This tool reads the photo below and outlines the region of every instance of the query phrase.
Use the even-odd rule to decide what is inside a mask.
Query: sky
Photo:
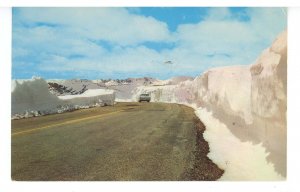
[[[47,79],[122,79],[132,77],[152,77],[162,79],[166,79],[176,76],[197,76],[210,68],[234,65],[248,65],[254,62],[263,50],[270,46],[279,34],[287,29],[287,8],[243,8],[239,7],[231,8],[179,7],[149,7],[137,8],[13,8],[12,55],[12,79],[28,79],[34,76],[38,76]]]

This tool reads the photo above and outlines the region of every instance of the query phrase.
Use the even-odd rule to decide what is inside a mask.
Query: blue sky
[[[13,8],[12,79],[26,79],[36,75],[48,79],[64,79],[81,78],[88,79],[141,77],[148,76],[163,79],[181,75],[196,76],[210,68],[232,65],[248,65],[254,62],[261,52],[270,45],[277,35],[287,28],[286,9],[280,8],[215,8],[179,7],[173,8],[153,7],[145,8]],[[166,64],[166,61],[172,61],[172,64]]]

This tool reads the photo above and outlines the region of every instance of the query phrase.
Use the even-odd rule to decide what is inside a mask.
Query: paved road
[[[12,120],[12,180],[19,180],[181,180],[183,175],[193,167],[193,154],[196,144],[196,130],[194,124],[194,114],[192,109],[178,104],[148,103],[120,103],[115,106],[87,109],[66,113],[19,120]]]

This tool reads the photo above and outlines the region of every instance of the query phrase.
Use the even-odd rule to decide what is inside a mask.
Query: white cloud
[[[236,17],[226,8],[211,8],[205,19],[196,24],[183,24],[178,26],[177,31],[171,33],[168,29],[167,24],[150,17],[138,15],[121,8],[74,8],[70,9],[58,8],[28,9],[18,9],[14,18],[13,39],[13,56],[16,60],[13,64],[17,70],[18,65],[26,65],[26,58],[36,59],[36,69],[47,71],[71,71],[84,73],[90,71],[106,73],[128,73],[128,77],[134,74],[156,75],[165,78],[174,75],[196,75],[211,67],[240,64],[249,64],[255,60],[258,55],[264,48],[268,47],[277,35],[286,28],[286,17],[281,9],[269,8],[259,8],[247,9],[245,14],[249,17],[249,21],[243,21]],[[171,49],[166,49],[159,51],[145,47],[142,42],[175,43],[175,47]],[[172,60],[174,65],[164,65],[165,60]],[[100,41],[106,41],[107,45],[103,45]]]
[[[46,23],[61,26],[62,32],[65,34],[71,33],[83,37],[90,39],[94,39],[110,41],[117,44],[124,45],[131,45],[146,41],[163,41],[169,38],[169,32],[166,24],[151,17],[147,17],[131,14],[126,9],[120,8],[48,8],[26,8],[18,10],[18,22],[33,23]]]
[[[219,7],[217,8],[212,8],[209,10],[209,14],[207,15],[205,20],[215,21],[220,20],[226,20],[231,19],[232,15],[229,9],[225,7]]]
[[[249,64],[254,61],[263,49],[268,47],[278,34],[286,28],[286,18],[282,13],[282,9],[266,8],[249,9],[248,11],[249,21],[242,21],[234,17],[228,8],[212,8],[205,20],[196,24],[189,24],[179,25],[177,33],[178,49],[189,49],[190,53],[201,55],[198,62],[200,63],[207,59],[207,64],[217,66],[222,65]],[[217,56],[224,55],[230,56],[230,59],[227,60],[222,57]],[[211,56],[215,56],[209,59],[204,56]]]

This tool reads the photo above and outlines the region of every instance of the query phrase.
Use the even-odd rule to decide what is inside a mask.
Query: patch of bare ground
[[[195,149],[193,152],[193,162],[191,167],[185,172],[181,175],[181,180],[198,181],[200,180],[205,181],[213,181],[217,180],[223,175],[224,171],[224,170],[221,169],[208,158],[207,155],[209,152],[209,147],[208,142],[204,140],[203,134],[206,128],[204,124],[196,117],[194,119],[194,123],[196,131],[196,144]]]

